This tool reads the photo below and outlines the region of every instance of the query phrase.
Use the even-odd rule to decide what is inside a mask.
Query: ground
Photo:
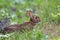
[[[52,39],[58,37],[60,37],[60,24],[49,23],[45,23],[44,25],[43,23],[43,28],[41,25],[40,29],[43,34],[48,35],[50,36],[48,38]]]

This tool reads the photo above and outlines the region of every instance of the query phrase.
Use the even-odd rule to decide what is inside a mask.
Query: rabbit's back
[[[20,31],[25,30],[23,31],[28,30],[34,29],[33,28],[34,24],[33,26],[30,22],[25,22],[25,23],[12,25],[8,27],[5,27],[4,30],[6,32],[12,32],[20,30]]]
[[[30,23],[32,22],[26,22],[24,23],[19,25],[20,30],[28,29],[29,30],[33,29],[33,27],[34,25]]]

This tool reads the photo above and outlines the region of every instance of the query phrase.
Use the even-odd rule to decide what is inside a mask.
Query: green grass
[[[1,38],[1,40],[3,39],[6,40],[46,40],[46,36],[45,38],[46,35],[43,35],[39,29],[35,29],[35,27],[32,31],[28,31],[21,33],[20,34],[18,30],[18,32],[13,32],[15,33],[11,36],[6,38]]]
[[[41,21],[40,23],[35,26],[37,27],[33,29],[33,31],[31,31],[25,32],[21,34],[18,32],[17,32],[12,36],[8,38],[3,38],[6,40],[45,40],[46,39],[46,35],[48,35],[48,39],[46,40],[59,40],[60,36],[60,0],[32,0],[30,1],[26,0],[24,4],[23,4],[20,2],[13,3],[16,1],[12,0],[5,0],[7,1],[3,0],[0,0],[0,10],[1,8],[0,15],[0,20],[3,20],[5,16],[6,17],[11,18],[11,22],[14,23],[12,22],[22,23],[26,21],[29,21],[29,17],[26,16],[26,8],[29,8],[34,9],[38,12],[36,14],[40,17]],[[16,11],[12,11],[11,7],[14,8],[16,8]],[[12,18],[13,14],[16,14],[16,16]],[[5,15],[4,16],[4,17],[1,16]],[[0,40],[2,40],[1,37]],[[22,10],[22,11],[21,12],[21,10]],[[7,15],[8,14],[10,15]],[[59,15],[58,16],[58,14],[59,14]],[[56,17],[56,15],[57,15],[57,16]],[[35,30],[36,31],[34,31],[34,30]]]

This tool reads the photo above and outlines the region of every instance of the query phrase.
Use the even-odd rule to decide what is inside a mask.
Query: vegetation
[[[24,22],[29,20],[29,17],[26,16],[26,9],[31,8],[33,10],[34,16],[36,14],[40,17],[41,21],[40,23],[35,26],[37,27],[33,29],[33,31],[25,32],[21,34],[17,33],[13,33],[15,34],[13,36],[8,38],[3,38],[6,40],[46,40],[44,39],[49,40],[59,40],[60,36],[59,37],[60,33],[60,0],[0,0],[0,19],[1,21],[5,19],[3,18],[7,18],[5,17],[10,18],[10,22],[9,25],[13,24],[16,23],[14,24],[19,23],[20,24]],[[48,38],[46,38],[46,35],[48,35]],[[0,39],[2,40],[1,37]],[[38,29],[37,30],[37,28],[38,28]],[[34,30],[35,30],[36,31],[34,31]],[[42,33],[43,33],[43,34],[42,35]]]

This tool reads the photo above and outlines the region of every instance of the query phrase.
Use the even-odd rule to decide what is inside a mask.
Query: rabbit
[[[11,25],[8,27],[8,26],[4,28],[4,31],[2,32],[8,32],[9,33],[14,32],[19,30],[22,31],[26,28],[28,30],[32,30],[36,24],[40,22],[41,21],[39,17],[35,15],[32,14],[32,11],[27,11],[27,16],[31,17],[29,18],[31,19],[27,22],[25,22],[21,24],[17,24]]]

